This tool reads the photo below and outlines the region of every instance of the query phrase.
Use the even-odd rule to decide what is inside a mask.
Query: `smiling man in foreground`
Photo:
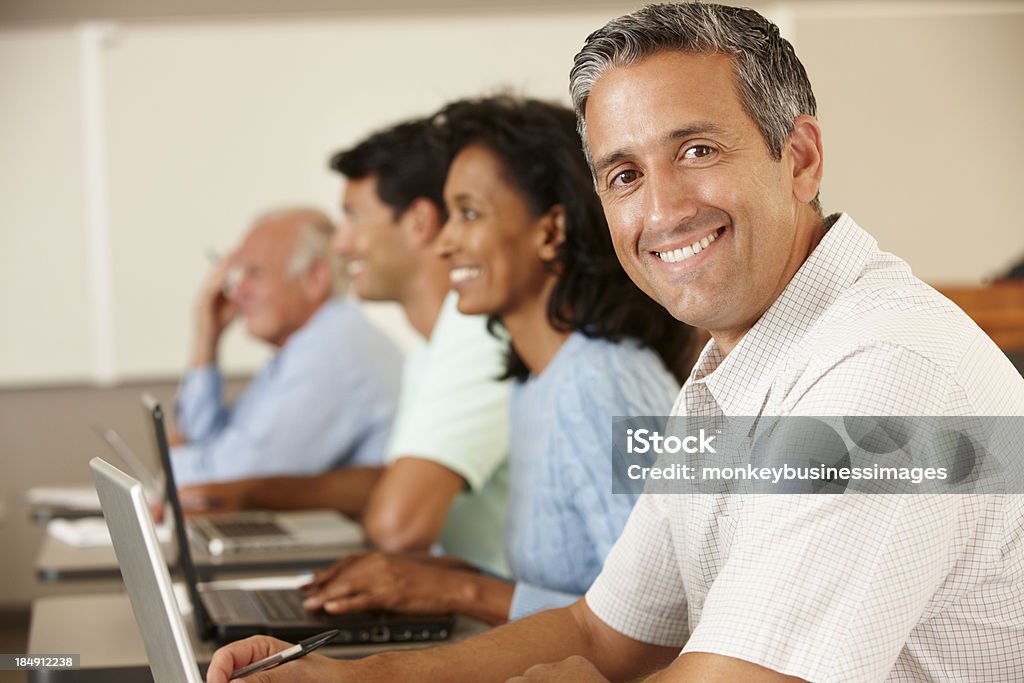
[[[1024,415],[1024,381],[987,337],[961,311],[914,277],[904,262],[886,253],[847,214],[823,217],[817,199],[822,170],[822,139],[807,74],[778,29],[753,11],[711,5],[655,5],[613,22],[589,37],[572,71],[572,93],[619,259],[637,284],[681,320],[713,334],[676,403],[675,414],[710,416],[920,415]],[[314,656],[257,681],[483,681],[488,680],[573,681],[631,680],[648,674],[652,681],[715,681],[1008,680],[1024,669],[1024,495],[763,496],[643,495],[597,581],[583,599],[566,609],[544,612],[451,647],[342,663]],[[269,639],[250,639],[219,651],[211,664],[210,682],[226,682],[226,672],[284,647]]]

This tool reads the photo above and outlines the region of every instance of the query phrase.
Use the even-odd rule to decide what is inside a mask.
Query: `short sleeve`
[[[669,520],[659,505],[657,496],[646,494],[641,496],[633,510],[622,534],[610,552],[603,569],[586,595],[586,602],[595,615],[615,630],[633,639],[656,645],[682,647],[688,636],[687,606],[683,582],[674,548]]]
[[[455,311],[455,298],[452,294],[445,302],[440,318],[428,343],[418,351],[416,359],[415,388],[412,396],[403,396],[386,458],[389,463],[403,456],[412,456],[437,462],[462,476],[472,490],[479,490],[505,461],[508,449],[508,382],[497,381],[503,370],[504,344],[487,331],[485,316],[465,316]]]

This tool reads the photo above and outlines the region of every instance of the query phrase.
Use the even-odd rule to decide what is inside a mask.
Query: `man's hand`
[[[541,664],[533,666],[520,676],[509,679],[506,683],[560,683],[564,681],[572,681],[576,683],[608,683],[608,679],[603,676],[590,661],[581,656],[572,656],[557,663]]]
[[[179,488],[179,498],[184,512],[188,515],[227,512],[240,510],[248,508],[247,499],[248,491],[254,480],[239,480],[233,481],[193,485]]]
[[[337,613],[377,609],[383,609],[415,613],[432,613],[452,611],[456,606],[461,575],[467,576],[465,572],[395,555],[380,553],[368,553],[344,558],[328,569],[316,573],[312,582],[306,586],[307,596],[302,606],[309,610],[323,609],[330,613]]]
[[[225,291],[229,273],[233,265],[233,259],[229,257],[222,260],[216,267],[201,288],[194,310],[194,333],[192,363],[193,367],[202,367],[216,362],[218,342],[223,332],[237,314],[237,307]]]
[[[232,643],[217,650],[212,657],[207,674],[207,683],[228,683],[231,673],[247,665],[290,647],[289,643],[265,636],[256,636]],[[333,669],[341,668],[344,664],[317,654],[311,654],[266,671],[254,674],[245,678],[246,683],[308,683],[339,680],[331,677],[339,673]]]
[[[177,429],[172,429],[167,432],[167,440],[170,447],[182,446],[187,444],[188,440],[184,433]]]

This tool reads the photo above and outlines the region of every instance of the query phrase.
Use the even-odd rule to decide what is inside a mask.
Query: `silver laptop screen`
[[[202,683],[195,655],[174,596],[173,587],[144,495],[141,483],[99,458],[93,458],[90,466],[138,627],[142,636],[155,683]]]

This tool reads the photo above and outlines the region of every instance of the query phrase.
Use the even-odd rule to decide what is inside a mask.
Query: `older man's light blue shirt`
[[[188,440],[188,445],[174,448],[172,460],[178,485],[280,474],[315,474],[343,465],[380,465],[395,410],[402,364],[401,354],[387,336],[369,323],[354,303],[335,298],[324,304],[253,379],[233,405],[224,402],[221,373],[214,365],[187,371],[178,394],[178,426]]]

